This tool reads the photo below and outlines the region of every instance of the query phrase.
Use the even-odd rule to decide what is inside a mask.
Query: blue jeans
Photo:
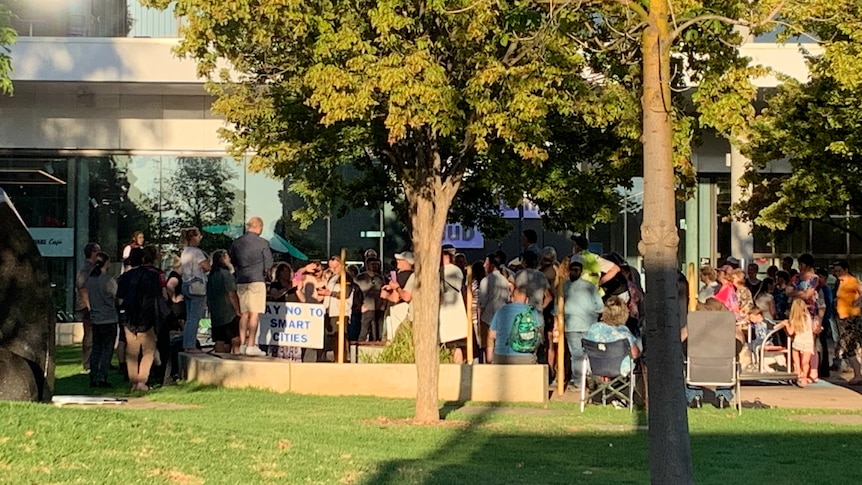
[[[200,320],[203,316],[206,300],[206,296],[194,296],[189,294],[189,282],[183,282],[182,287],[182,291],[186,307],[186,316],[185,325],[183,331],[183,349],[192,349],[197,348],[197,336]]]
[[[565,334],[566,340],[571,356],[572,381],[579,383],[581,377],[584,352],[581,340],[586,336],[587,332],[572,332],[566,331]]]
[[[686,385],[685,392],[687,402],[691,402],[693,399],[697,398],[702,400],[703,396],[703,390],[701,387],[697,387]],[[715,389],[716,399],[723,395],[727,402],[732,402],[733,396],[732,387],[720,387]]]

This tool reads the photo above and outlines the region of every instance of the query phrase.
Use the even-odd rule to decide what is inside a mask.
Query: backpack
[[[507,345],[514,351],[520,353],[534,353],[538,347],[541,340],[541,335],[537,319],[535,317],[535,311],[531,308],[517,314],[513,320],[507,341]]]

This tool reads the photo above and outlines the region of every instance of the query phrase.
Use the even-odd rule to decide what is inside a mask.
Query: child
[[[773,322],[765,317],[761,309],[756,307],[749,313],[749,320],[751,327],[753,337],[749,343],[749,347],[756,370],[760,371],[760,366],[758,350],[761,346],[768,346],[773,345],[771,341],[766,341],[766,337],[769,332]]]
[[[805,387],[809,382],[808,377],[811,371],[811,358],[814,352],[814,339],[811,316],[808,311],[804,300],[798,298],[793,300],[786,329],[789,336],[794,337],[793,344],[793,365],[797,372],[798,378],[798,386]]]

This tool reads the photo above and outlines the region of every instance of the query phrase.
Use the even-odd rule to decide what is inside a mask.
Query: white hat
[[[394,257],[397,259],[404,260],[408,262],[409,264],[414,265],[415,261],[413,253],[410,251],[406,251],[399,253],[395,253]]]

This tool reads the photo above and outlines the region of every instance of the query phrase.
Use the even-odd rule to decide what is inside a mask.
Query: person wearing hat
[[[593,324],[597,322],[599,316],[604,308],[602,300],[595,285],[581,278],[584,263],[579,255],[574,255],[569,265],[569,280],[564,283],[563,289],[565,297],[564,312],[565,325],[564,329],[566,341],[571,355],[571,365],[572,375],[569,385],[574,386],[582,371],[583,356],[584,352],[581,341],[585,337]]]
[[[452,244],[444,244],[441,249],[441,270],[442,274],[439,316],[439,330],[440,342],[454,351],[454,363],[459,364],[463,363],[466,355],[467,319],[466,309],[463,298],[464,275],[460,268],[454,264],[454,257],[457,251]]]
[[[730,266],[734,269],[739,269],[741,264],[741,262],[738,258],[731,256],[730,256],[726,259],[725,264]]]
[[[396,271],[390,273],[390,279],[381,289],[381,299],[388,301],[390,305],[384,318],[386,330],[386,339],[392,340],[399,326],[405,321],[412,318],[412,298],[416,283],[413,269],[415,262],[414,255],[410,250],[395,254],[396,266]]]

